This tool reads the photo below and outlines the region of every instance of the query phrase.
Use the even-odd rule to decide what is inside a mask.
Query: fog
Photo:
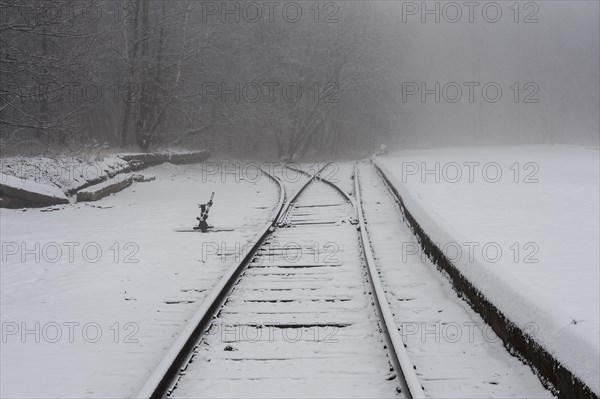
[[[435,23],[436,14],[426,14],[420,3],[416,10],[405,3],[400,12],[406,22],[401,27],[399,50],[404,53],[402,81],[426,83],[426,89],[435,91],[435,81],[440,83],[439,103],[435,103],[435,94],[426,94],[424,99],[421,86],[415,95],[405,95],[406,101],[403,105],[404,122],[400,128],[413,145],[558,143],[592,145],[598,146],[599,128],[599,3],[587,1],[520,2],[518,15],[513,2],[499,2],[499,7],[472,6],[472,11],[467,7],[448,7],[443,2],[439,12],[439,23]],[[462,11],[462,17],[455,23],[447,22],[458,18],[457,10]],[[414,86],[404,84],[411,94],[415,90]],[[461,86],[462,94],[456,90],[456,83]],[[435,10],[435,6],[430,4],[429,10]]]
[[[45,152],[48,148],[74,150],[88,146],[148,151],[170,148],[206,148],[217,154],[301,159],[310,156],[343,157],[368,155],[383,145],[393,149],[438,146],[555,143],[598,146],[600,98],[599,1],[446,2],[368,1],[277,2],[100,0],[25,1],[9,0],[2,3],[1,33],[0,140],[3,152]]]

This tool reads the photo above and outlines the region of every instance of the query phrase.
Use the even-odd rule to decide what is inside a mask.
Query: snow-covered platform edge
[[[119,175],[96,185],[81,190],[77,192],[77,202],[96,201],[109,195],[120,191],[132,185],[134,174],[130,174],[123,177]]]
[[[2,173],[0,173],[0,192],[9,199],[18,198],[21,203],[28,204],[38,204],[41,206],[48,206],[69,203],[68,199],[65,195],[59,188],[35,182],[36,181],[26,180]],[[8,204],[0,203],[0,207]]]
[[[121,154],[117,157],[127,162],[127,165],[116,173],[104,175],[95,180],[91,180],[86,184],[71,190],[67,194],[74,194],[79,191],[98,184],[115,177],[119,174],[134,172],[148,167],[166,162],[176,164],[199,163],[205,161],[210,155],[210,151],[201,151],[178,153],[151,153],[129,154]]]
[[[451,241],[451,237],[423,206],[397,178],[387,165],[373,157],[373,162],[377,169],[395,194],[405,216],[413,231],[418,237],[423,250],[437,267],[447,273],[455,290],[467,300],[472,308],[476,311],[503,341],[507,348],[530,365],[545,385],[561,397],[597,398],[600,393],[597,377],[599,370],[597,349],[574,334],[564,329],[561,320],[539,307],[520,294],[515,287],[499,287],[495,290],[483,288],[491,286],[485,282],[491,277],[485,275],[484,267],[470,268],[479,272],[470,276],[458,265],[453,264],[431,238],[431,234],[435,233],[440,238],[445,235]],[[527,320],[523,320],[523,309],[528,309],[527,314],[537,315],[534,321],[539,327],[535,338],[519,327],[526,325]],[[505,301],[501,298],[508,293],[516,297],[511,301]],[[502,308],[496,305],[502,303]]]
[[[210,151],[203,151],[164,153],[121,154],[116,156],[122,163],[115,163],[113,170],[106,170],[103,174],[63,192],[58,187],[54,187],[48,184],[39,183],[31,179],[13,176],[2,173],[0,181],[0,208],[43,207],[69,203],[67,195],[73,195],[81,191],[86,191],[82,198],[89,194],[86,189],[93,186],[100,185],[110,179],[119,180],[117,176],[140,170],[144,168],[166,162],[177,164],[198,163],[205,161],[210,155]],[[122,183],[125,179],[120,179],[121,183]]]

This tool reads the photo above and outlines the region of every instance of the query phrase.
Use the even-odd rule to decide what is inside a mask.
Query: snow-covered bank
[[[518,147],[458,148],[401,152],[377,159],[376,163],[382,170],[401,196],[407,209],[418,224],[465,279],[502,313],[510,322],[524,330],[526,325],[535,329],[535,341],[594,392],[600,394],[599,259],[599,179],[598,150],[591,148],[556,146],[522,146]],[[404,247],[406,256],[422,256],[412,248]]]
[[[42,206],[46,206],[69,203],[68,199],[62,191],[54,186],[38,183],[32,180],[21,179],[17,177],[0,173],[0,193],[2,193],[0,207],[10,207],[14,198],[19,198],[21,203],[38,205]]]
[[[111,179],[106,180],[103,182],[78,191],[77,196],[77,202],[96,201],[109,195],[120,191],[130,186],[133,182],[133,174],[128,174],[124,175],[119,175]]]
[[[236,260],[244,244],[255,236],[256,228],[263,225],[277,203],[277,187],[267,178],[250,180],[242,176],[207,173],[202,164],[181,166],[166,164],[148,169],[157,180],[128,187],[117,195],[104,198],[92,205],[85,203],[67,205],[59,212],[26,211],[1,209],[2,262],[0,272],[0,311],[3,335],[0,349],[1,397],[129,397],[144,382],[216,281]],[[209,219],[210,224],[232,230],[205,234],[174,232],[175,229],[192,228],[199,213],[198,203],[207,201],[214,190],[216,195]]]
[[[61,157],[57,158],[39,157],[8,157],[0,160],[0,172],[4,175],[16,177],[22,181],[24,187],[35,185],[42,186],[47,186],[51,189],[58,189],[67,195],[71,195],[82,189],[101,183],[119,174],[135,171],[147,167],[165,162],[176,164],[196,163],[205,161],[211,153],[207,151],[174,151],[176,152],[118,154],[102,157],[96,160],[84,159],[76,157]],[[28,199],[19,196],[19,192],[3,190],[0,185],[0,195],[10,197],[14,200],[8,203],[11,207],[23,207],[32,205],[27,201],[19,203],[20,199]],[[47,206],[47,202],[41,201],[39,206]]]

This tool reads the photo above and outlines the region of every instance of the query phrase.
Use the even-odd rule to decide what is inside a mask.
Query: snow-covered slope
[[[42,204],[52,205],[68,203],[68,199],[62,191],[55,186],[48,185],[39,183],[33,180],[26,179],[0,173],[0,192],[7,195],[16,196],[20,196],[32,202],[38,202]]]
[[[100,160],[88,160],[75,157],[59,157],[55,158],[43,157],[8,157],[0,160],[0,166],[2,173],[24,179],[32,180],[38,183],[57,187],[65,193],[77,190],[93,181],[99,181],[120,172],[129,166],[127,161],[115,155],[104,157]]]
[[[409,211],[423,229],[467,279],[485,295],[502,313],[519,326],[530,326],[536,330],[535,339],[566,367],[586,383],[596,394],[600,393],[599,371],[600,347],[599,339],[600,283],[598,243],[600,239],[599,228],[599,149],[561,146],[520,146],[516,147],[455,148],[415,151],[403,151],[376,160],[377,165],[383,170],[402,196]],[[406,256],[423,256],[407,252]]]

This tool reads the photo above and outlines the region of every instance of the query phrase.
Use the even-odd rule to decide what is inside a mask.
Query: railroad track
[[[386,298],[385,305],[389,305],[391,311],[387,316],[393,319],[402,332],[402,340],[419,379],[428,397],[553,397],[552,393],[545,389],[540,380],[532,371],[529,365],[513,355],[510,348],[505,348],[502,342],[465,300],[459,297],[447,279],[421,250],[421,244],[408,222],[404,206],[396,191],[375,166],[368,162],[359,162],[354,164],[358,214],[369,224],[361,223],[363,238],[371,241],[376,258],[368,263],[380,277],[380,298]]]
[[[208,330],[213,316],[226,299],[227,295],[254,254],[270,233],[273,227],[286,208],[286,191],[281,179],[264,171],[261,171],[278,186],[279,198],[273,215],[259,231],[252,241],[254,244],[242,261],[227,271],[204,300],[201,307],[196,311],[176,340],[163,357],[143,386],[136,394],[135,398],[161,398],[167,396],[174,387],[179,377],[181,370],[185,368],[193,356],[194,349],[198,344],[203,334]]]
[[[327,166],[307,180],[292,198],[286,199],[285,188],[280,179],[270,176],[280,187],[279,203],[272,218],[258,234],[254,244],[242,261],[222,278],[136,397],[158,397],[273,396],[391,397],[395,395],[418,398],[424,395],[393,320],[376,270],[360,204],[360,188],[356,178],[355,200],[334,184],[318,176]]]

